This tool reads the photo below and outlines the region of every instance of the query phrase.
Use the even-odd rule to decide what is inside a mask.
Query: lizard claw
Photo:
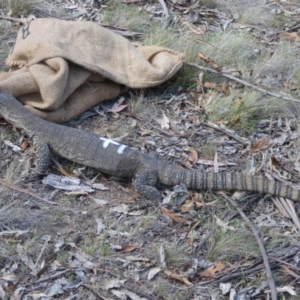
[[[23,183],[27,183],[36,181],[40,179],[40,176],[43,174],[31,174],[24,176],[22,179]]]

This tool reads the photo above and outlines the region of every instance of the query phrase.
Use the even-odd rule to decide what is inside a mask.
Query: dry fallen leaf
[[[221,70],[219,67],[216,63],[212,63],[213,68],[218,71],[220,72]]]
[[[207,27],[205,26],[197,26],[197,27],[193,25],[188,22],[183,22],[183,24],[187,25],[191,31],[197,34],[197,35],[201,35],[205,33],[207,31]]]
[[[146,136],[151,135],[152,132],[151,131],[146,129],[142,127],[140,127],[141,132],[141,136]]]
[[[125,104],[122,105],[122,102],[126,99],[123,97],[121,97],[118,101],[114,103],[112,108],[107,111],[109,112],[113,112],[111,113],[115,114],[125,109],[128,105],[127,104],[123,105]]]
[[[187,278],[182,275],[174,273],[173,273],[169,270],[165,269],[167,270],[164,270],[164,273],[170,278],[175,279],[182,282],[187,285],[190,286],[194,285],[187,279]]]
[[[192,159],[192,165],[195,165],[197,162],[198,158],[198,154],[196,150],[194,148],[190,147],[189,146],[189,150],[190,152],[189,157],[193,158]]]
[[[228,86],[226,84],[222,84],[221,86],[221,90],[224,95],[229,95],[230,94],[230,90]]]
[[[169,129],[170,127],[170,122],[168,117],[163,113],[163,117],[161,121],[161,129]]]
[[[208,278],[213,278],[216,274],[220,273],[225,267],[225,263],[224,265],[222,262],[218,262],[216,263],[207,269],[200,273],[200,276]]]
[[[198,76],[197,86],[196,89],[197,93],[199,93],[203,91],[203,79],[204,73],[202,72],[200,72]]]
[[[24,139],[21,144],[20,147],[22,150],[23,151],[27,148],[29,144],[29,140],[28,139]]]
[[[276,288],[277,292],[286,292],[293,296],[297,296],[297,294],[293,289],[293,287],[289,286],[285,286],[283,287],[278,287]],[[297,297],[298,298],[293,298],[295,299],[299,298]]]
[[[216,89],[217,88],[217,84],[210,82],[205,82],[204,85],[205,88],[212,89]]]
[[[271,158],[272,165],[276,168],[278,168],[280,166],[280,162],[273,156]]]
[[[63,175],[67,177],[72,177],[70,178],[78,177],[76,175],[72,174],[71,174],[68,172],[62,167],[57,167],[57,170]]]
[[[263,139],[265,140],[262,140],[256,143],[249,151],[250,154],[252,154],[259,151],[265,146],[267,145],[269,141],[267,139]]]
[[[138,247],[133,245],[129,245],[127,246],[122,246],[122,248],[120,249],[116,249],[116,251],[121,252],[130,252],[138,248]]]
[[[300,40],[300,36],[296,33],[298,32],[285,32],[280,34],[280,39],[283,40],[287,40],[293,42],[299,42]]]
[[[157,267],[155,268],[153,268],[149,270],[148,276],[148,280],[150,280],[163,269]]]
[[[169,217],[174,221],[180,223],[186,222],[184,221],[186,220],[182,218],[170,212],[170,211],[163,207],[161,207],[161,212]]]
[[[190,212],[194,207],[195,205],[193,201],[190,202],[190,203],[182,205],[181,208],[181,212],[184,213]]]
[[[239,124],[241,119],[240,120],[240,115],[239,118],[238,116],[230,126],[229,128],[233,128]]]
[[[196,207],[199,208],[205,206],[213,206],[218,203],[218,200],[215,200],[211,202],[200,202],[196,201],[195,204]]]
[[[210,58],[206,56],[200,52],[198,54],[199,59],[201,59],[205,61],[207,63],[211,63],[213,68],[218,71],[222,71],[221,70],[217,64]]]
[[[227,225],[228,223],[229,222],[225,222],[220,219],[216,216],[214,214],[214,216],[216,220],[216,224],[218,225],[222,228],[226,230],[235,231],[236,229],[232,226]]]
[[[198,56],[199,58],[203,60],[207,63],[211,62],[211,59],[210,58],[205,56],[205,55],[200,52],[199,51]]]
[[[11,147],[14,152],[18,152],[22,150],[19,146],[15,145],[11,142],[11,141],[7,140],[2,141],[8,146]]]

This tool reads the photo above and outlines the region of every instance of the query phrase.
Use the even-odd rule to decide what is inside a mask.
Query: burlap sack
[[[22,29],[19,31],[15,45],[5,63],[13,70],[9,73],[5,72],[0,73],[0,92],[8,92],[15,96],[31,110],[43,118],[58,123],[65,122],[77,116],[92,106],[102,101],[116,97],[121,92],[121,85],[133,88],[143,88],[155,86],[165,81],[175,74],[183,66],[183,55],[169,49],[154,46],[148,47],[135,47],[126,39],[92,22],[63,21],[56,19],[36,19],[31,22],[26,30]]]

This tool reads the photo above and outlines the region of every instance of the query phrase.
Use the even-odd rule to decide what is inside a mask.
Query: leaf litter
[[[60,207],[52,207],[18,191],[9,194],[7,190],[1,189],[1,197],[7,205],[8,198],[13,204],[9,220],[6,213],[0,211],[1,229],[1,267],[0,298],[10,297],[28,299],[76,299],[205,299],[219,295],[223,299],[263,297],[270,292],[264,273],[264,266],[259,253],[238,217],[231,217],[231,209],[218,194],[213,194],[208,191],[194,192],[180,189],[172,192],[163,188],[168,206],[153,209],[147,212],[130,212],[130,206],[138,196],[134,194],[129,182],[104,177],[93,186],[88,184],[96,177],[93,170],[80,171],[86,178],[75,184],[82,193],[75,194],[53,193],[53,189],[63,188],[54,184],[50,187],[37,182],[30,185],[30,189],[39,195],[55,202]],[[138,96],[134,90],[115,102],[102,103],[95,109],[103,118],[91,118],[82,122],[82,127],[108,137],[124,137],[121,142],[145,152],[153,151],[187,168],[194,167],[201,170],[236,171],[250,170],[269,178],[297,184],[299,180],[299,153],[297,120],[274,114],[267,119],[260,119],[249,135],[242,129],[248,116],[242,113],[246,103],[241,91],[245,86],[239,86],[240,94],[232,100],[236,112],[231,119],[220,116],[231,112],[233,106],[226,106],[223,101],[232,94],[235,87],[231,81],[211,77],[207,79],[199,72],[192,83],[196,88],[178,86],[174,89],[143,91]],[[240,203],[245,212],[260,231],[264,238],[272,271],[276,274],[278,282],[277,292],[293,296],[300,294],[298,286],[299,222],[297,212],[299,205],[284,199],[271,199],[249,194]],[[176,15],[181,17],[186,31],[191,31],[205,46],[210,43],[203,40],[208,31],[215,32],[221,27],[225,33],[230,30],[251,32],[270,48],[276,43],[286,40],[291,43],[300,43],[297,28],[282,25],[285,32],[269,27],[261,31],[253,15],[252,23],[247,22],[247,14],[237,6],[236,14],[231,13],[229,7],[220,5],[213,9],[196,1],[158,1],[153,3],[126,1],[128,10],[133,6],[152,20],[167,25],[165,17],[169,14],[176,25]],[[216,71],[225,73],[277,91],[284,75],[271,72],[265,77],[256,70],[252,76],[239,68],[222,62],[211,53],[199,50],[195,55],[199,62],[209,65]],[[95,1],[67,2],[53,1],[56,6],[62,6],[73,19],[100,21],[111,5]],[[9,176],[9,169],[4,166],[10,157],[20,159],[25,149],[6,139],[5,146],[1,146],[1,158],[2,176]],[[275,1],[262,8],[270,14],[296,18],[297,5]],[[125,36],[142,36],[139,32],[122,27],[104,24]],[[130,102],[134,96],[142,97],[144,103],[140,112],[133,112]],[[284,87],[295,96],[299,96],[298,87],[288,75]],[[221,108],[211,106],[216,95],[220,95]],[[250,61],[262,50],[255,48],[246,60]],[[215,110],[220,119],[207,122]],[[19,211],[26,211],[32,219],[29,223]],[[34,223],[34,213],[37,209],[40,221]],[[93,190],[93,196],[84,193],[86,188]],[[20,197],[27,200],[20,204]],[[46,240],[45,233],[52,238]],[[243,282],[242,277],[249,282]]]

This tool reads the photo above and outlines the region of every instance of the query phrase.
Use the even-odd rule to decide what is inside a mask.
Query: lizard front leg
[[[34,157],[35,155],[35,167],[31,173],[26,176],[25,181],[30,181],[35,179],[40,175],[46,172],[46,171],[49,166],[51,158],[51,154],[49,148],[47,144],[43,144],[39,143],[35,145]]]
[[[47,144],[37,144],[36,147],[36,167],[34,173],[37,174],[42,174],[46,171],[50,164],[51,159],[51,155],[50,150]]]
[[[159,205],[159,201],[163,199],[163,195],[157,190],[155,186],[157,182],[157,175],[155,171],[142,171],[144,172],[139,172],[135,177],[133,181],[133,184],[136,191],[142,196],[146,198],[147,199],[144,199],[136,205],[135,204],[135,208],[140,209],[141,209],[153,206],[157,206]]]

